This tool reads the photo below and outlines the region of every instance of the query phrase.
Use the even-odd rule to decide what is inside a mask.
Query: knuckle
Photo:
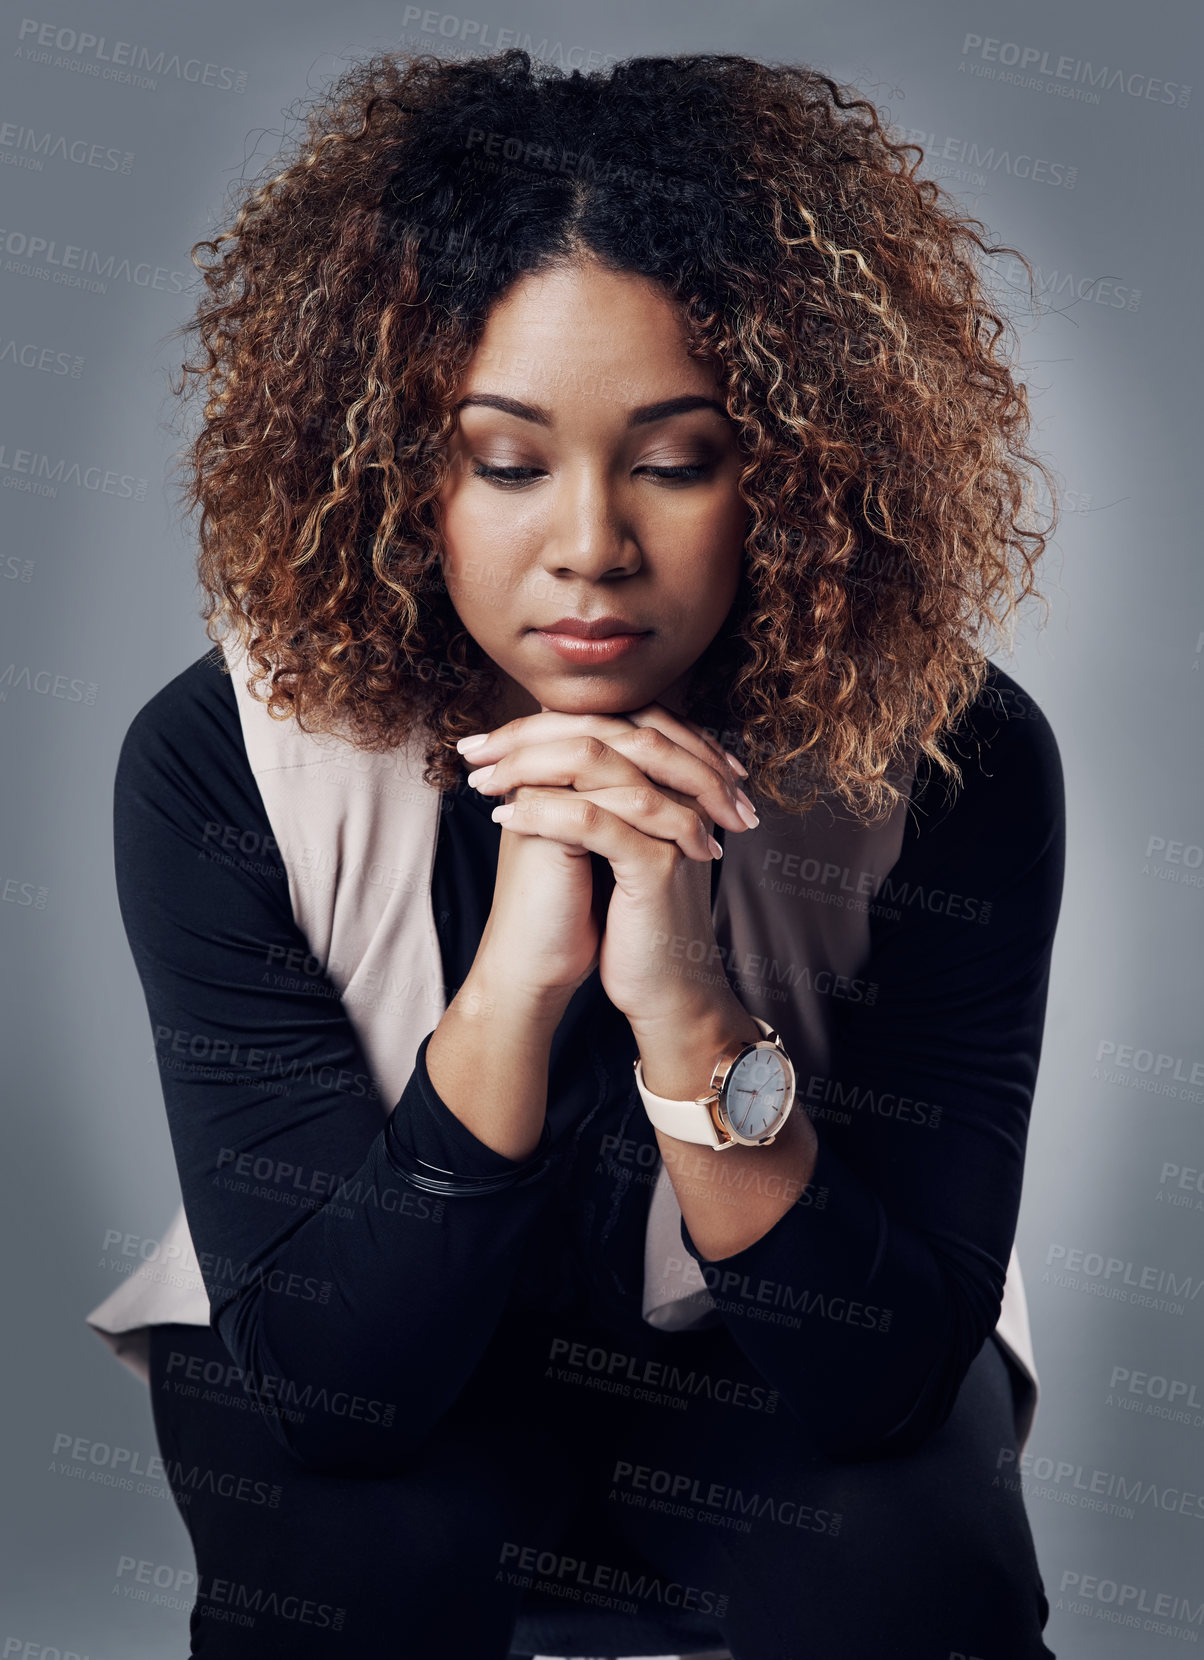
[[[654,726],[640,726],[635,728],[630,740],[632,747],[638,750],[652,752],[661,750],[670,741]]]
[[[649,815],[655,812],[663,802],[664,798],[662,794],[651,786],[632,786],[631,801],[633,809],[642,815]]]
[[[679,866],[687,862],[686,856],[675,842],[659,842],[658,847],[658,854],[660,861],[660,874],[666,880],[672,877],[676,872]]]
[[[603,816],[603,810],[595,802],[583,798],[579,803],[575,803],[577,820],[581,828],[588,831],[595,830],[601,823]]]
[[[576,741],[575,755],[583,762],[589,764],[595,764],[601,761],[607,752],[608,747],[596,734],[589,734]]]

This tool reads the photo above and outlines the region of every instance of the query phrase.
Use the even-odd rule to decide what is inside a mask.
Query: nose
[[[642,559],[638,542],[604,475],[594,468],[565,468],[550,504],[550,516],[542,553],[543,568],[550,575],[576,575],[592,580],[630,574],[639,568]]]

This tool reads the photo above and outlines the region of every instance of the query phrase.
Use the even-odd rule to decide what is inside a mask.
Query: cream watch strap
[[[649,1090],[643,1081],[642,1058],[636,1061],[634,1068],[636,1084],[647,1115],[654,1127],[678,1139],[708,1145],[718,1150],[733,1145],[732,1141],[720,1137],[716,1130],[710,1109],[706,1104],[707,1098],[714,1099],[718,1093],[690,1100],[678,1100],[659,1096]],[[774,1035],[774,1027],[755,1016],[750,1016],[766,1040]]]

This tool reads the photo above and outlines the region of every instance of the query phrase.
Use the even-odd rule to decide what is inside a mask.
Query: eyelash
[[[473,462],[473,476],[489,480],[503,487],[521,486],[539,473],[540,469],[516,467],[506,468],[494,468],[480,462]],[[712,470],[708,464],[701,463],[669,468],[643,468],[638,470],[661,479],[672,481],[694,482],[706,476]]]

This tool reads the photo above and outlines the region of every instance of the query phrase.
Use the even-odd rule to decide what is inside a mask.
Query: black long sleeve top
[[[309,1467],[378,1473],[402,1467],[466,1385],[504,1314],[575,1315],[650,1339],[641,1315],[643,1240],[656,1144],[634,1086],[635,1038],[594,975],[576,992],[551,1044],[546,1128],[532,1158],[513,1162],[478,1140],[432,1089],[421,1043],[411,1078],[388,1117],[347,1012],[293,917],[286,872],[245,752],[233,686],[213,651],[176,676],[135,715],[121,747],[114,794],[116,875],[123,922],[146,998],[184,1204],[215,1327],[283,1445]],[[947,1418],[964,1374],[997,1320],[1017,1215],[1065,856],[1062,775],[1056,743],[1041,710],[996,667],[957,738],[965,785],[951,802],[938,772],[918,776],[899,858],[870,921],[874,1002],[834,1006],[832,1060],[821,1079],[797,1056],[799,1103],[816,1121],[820,1152],[808,1195],[749,1248],[713,1264],[701,1256],[682,1220],[681,1244],[699,1263],[716,1302],[718,1330],[657,1335],[667,1346],[734,1341],[828,1457],[886,1456],[922,1442]],[[489,818],[494,803],[465,786],[444,793],[431,891],[448,1001],[468,974],[490,908],[501,828]]]

